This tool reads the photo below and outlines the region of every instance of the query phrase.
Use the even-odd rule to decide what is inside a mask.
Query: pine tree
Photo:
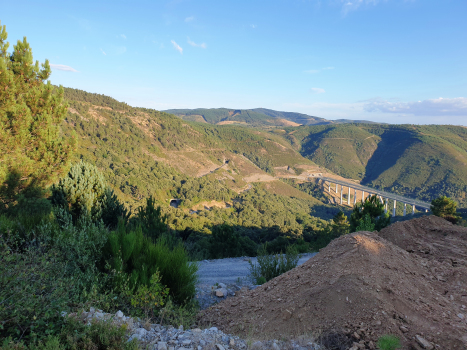
[[[373,195],[362,204],[358,202],[354,207],[353,211],[350,217],[350,232],[356,232],[357,228],[361,228],[364,227],[368,229],[372,228],[379,231],[390,224],[390,217],[388,213],[384,213],[384,204],[380,201],[376,195]]]
[[[460,216],[458,215],[456,210],[457,204],[455,201],[450,198],[445,196],[442,196],[435,199],[431,202],[431,206],[430,208],[434,215],[441,217],[455,224],[460,220]]]
[[[81,160],[79,163],[73,165],[66,176],[60,180],[58,184],[52,187],[52,204],[61,206],[65,205],[72,215],[74,223],[81,215],[90,215],[91,219],[96,220],[100,219],[105,206],[107,185],[103,176],[96,167]]]
[[[76,146],[75,138],[69,139],[63,139],[60,135],[60,124],[63,120],[67,112],[67,106],[63,102],[63,88],[56,91],[49,81],[44,82],[50,77],[51,71],[48,59],[39,68],[39,61],[33,62],[32,51],[25,37],[14,46],[13,53],[7,54],[8,47],[6,27],[0,26],[0,202],[0,209],[6,209],[12,206],[20,194],[32,197],[42,194],[38,190],[47,186],[60,176],[67,167],[73,150]]]

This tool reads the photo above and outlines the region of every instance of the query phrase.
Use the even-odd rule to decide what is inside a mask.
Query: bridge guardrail
[[[344,186],[374,194],[390,199],[409,204],[426,209],[430,209],[431,205],[430,203],[415,199],[409,198],[403,196],[390,193],[365,186],[353,183],[326,177],[320,176],[316,176],[314,177],[309,177],[309,179],[316,179],[316,178],[333,183],[336,183]]]

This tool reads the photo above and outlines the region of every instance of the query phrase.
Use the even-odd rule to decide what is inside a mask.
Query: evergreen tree
[[[369,198],[363,203],[357,203],[354,207],[353,211],[350,217],[350,232],[356,232],[357,228],[360,227],[373,228],[378,231],[390,224],[390,217],[388,213],[384,213],[384,205],[375,194]]]
[[[90,215],[91,219],[96,220],[100,219],[104,208],[106,198],[105,198],[107,186],[103,176],[96,167],[86,162],[81,161],[72,166],[67,175],[60,180],[58,184],[52,187],[52,204],[62,206],[66,206],[72,215],[74,223],[81,215]]]
[[[345,234],[349,233],[349,229],[350,225],[347,218],[344,213],[341,211],[338,213],[333,217],[332,234],[335,238]]]
[[[441,196],[433,200],[430,208],[434,215],[444,218],[449,221],[455,224],[460,220],[460,216],[457,213],[456,209],[457,205],[455,201],[450,198],[445,196]]]
[[[146,207],[143,208],[142,206],[138,208],[136,216],[136,220],[141,227],[145,236],[150,237],[154,242],[163,234],[167,232],[167,216],[162,215],[160,206],[155,207],[155,200],[151,195],[146,201]]]
[[[104,198],[102,213],[101,218],[106,226],[112,229],[116,228],[120,219],[126,224],[128,221],[130,213],[125,207],[118,199],[113,190],[108,187],[105,191],[105,200]]]
[[[59,126],[67,112],[67,107],[63,102],[63,88],[56,91],[49,81],[44,82],[50,77],[51,71],[48,59],[39,68],[39,61],[33,62],[32,51],[25,37],[14,46],[13,53],[8,54],[7,32],[5,26],[0,27],[0,202],[0,209],[6,210],[15,203],[19,194],[29,197],[37,197],[43,194],[39,189],[47,186],[63,173],[68,166],[69,160],[76,144],[75,139],[62,139]]]

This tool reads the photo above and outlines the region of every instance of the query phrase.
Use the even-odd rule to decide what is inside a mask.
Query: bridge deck
[[[339,184],[348,187],[369,193],[378,195],[383,197],[412,205],[426,209],[430,209],[431,205],[430,203],[390,193],[365,186],[358,184],[341,180],[321,176],[317,176],[316,178],[333,183]],[[312,177],[308,179],[313,179]]]

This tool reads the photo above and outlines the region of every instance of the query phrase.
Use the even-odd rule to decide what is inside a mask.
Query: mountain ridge
[[[285,121],[302,125],[323,125],[347,123],[374,123],[370,121],[360,120],[349,120],[345,119],[331,120],[296,112],[290,112],[280,111],[264,108],[242,109],[220,108],[198,108],[194,109],[172,109],[164,110],[164,112],[173,114],[184,120],[191,121],[203,122],[220,125],[227,122],[247,125],[252,126],[273,127],[290,126]]]

